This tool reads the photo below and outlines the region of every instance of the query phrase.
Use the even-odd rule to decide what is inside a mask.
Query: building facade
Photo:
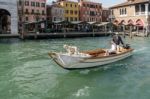
[[[115,24],[126,25],[133,25],[141,28],[146,29],[147,33],[149,31],[150,19],[150,7],[149,0],[127,0],[126,2],[116,5],[110,8],[111,10],[111,14],[110,18],[112,18],[112,19]]]
[[[30,22],[41,21],[46,19],[46,0],[20,0],[18,1],[18,5],[19,17],[20,15],[19,21],[24,22]]]
[[[68,1],[64,0],[62,1],[58,1],[58,4],[62,6],[64,9],[65,14],[64,15],[66,21],[79,21],[79,7],[78,2]]]
[[[4,33],[8,32],[12,34],[17,34],[18,32],[18,17],[17,4],[17,0],[9,0],[11,1],[7,0],[0,0],[0,33]]]
[[[79,2],[80,16],[79,15],[80,21],[93,22],[93,21],[97,22],[101,22],[102,20],[102,4],[101,3],[97,3],[91,2],[84,0],[80,0]]]
[[[54,22],[55,21],[64,21],[65,20],[64,13],[64,8],[62,6],[55,4],[51,5],[48,5],[47,8],[47,20]]]
[[[102,22],[108,22],[109,20],[110,10],[107,8],[103,8],[102,13]]]

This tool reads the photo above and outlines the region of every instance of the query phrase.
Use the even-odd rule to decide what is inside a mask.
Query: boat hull
[[[129,50],[129,51],[122,53],[114,55],[107,56],[101,57],[89,57],[87,58],[83,57],[71,56],[63,54],[56,53],[50,54],[49,54],[58,65],[66,69],[81,69],[88,68],[92,68],[100,66],[111,63],[124,59],[132,55],[132,51],[134,50]]]

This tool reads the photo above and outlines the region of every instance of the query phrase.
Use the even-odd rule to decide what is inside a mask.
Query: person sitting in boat
[[[116,45],[113,40],[112,42],[111,40],[111,48],[107,50],[106,51],[105,57],[106,56],[107,56],[111,54],[116,54]]]
[[[120,33],[115,33],[115,35],[113,35],[112,40],[116,45],[117,51],[118,52],[122,51],[119,49],[121,49],[120,46],[121,43],[123,47],[124,45],[124,43],[120,35],[118,34]]]
[[[69,55],[78,55],[79,53],[79,51],[77,47],[75,46],[70,46],[65,44],[63,47],[65,48]]]

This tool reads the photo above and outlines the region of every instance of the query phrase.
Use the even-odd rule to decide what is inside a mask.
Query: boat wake
[[[76,93],[72,94],[77,97],[84,96],[89,96],[89,88],[90,87],[86,86],[82,89],[79,89]]]
[[[89,74],[90,70],[84,70],[79,72],[81,73],[79,74],[84,74],[85,75]]]
[[[146,50],[147,48],[148,47],[144,47],[139,49],[134,50],[134,52],[142,52]]]

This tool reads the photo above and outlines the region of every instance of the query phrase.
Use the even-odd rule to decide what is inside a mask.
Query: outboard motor
[[[128,49],[130,49],[130,45],[129,44],[125,44],[123,47],[123,48]]]

